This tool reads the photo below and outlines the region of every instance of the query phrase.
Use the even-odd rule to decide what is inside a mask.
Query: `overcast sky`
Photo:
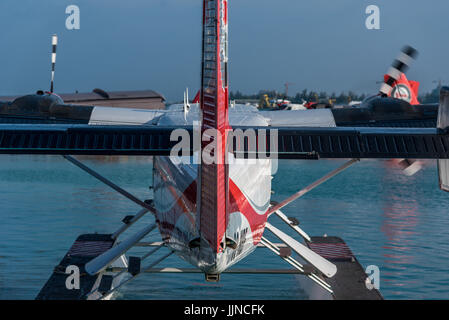
[[[410,79],[421,81],[421,91],[427,91],[436,86],[433,81],[439,79],[449,81],[449,0],[424,1],[420,0],[337,0],[230,0],[230,90],[239,90],[245,93],[254,93],[262,89],[284,90],[284,82],[291,82],[291,93],[305,89],[324,90],[330,93],[350,90],[360,93],[375,93],[384,74],[403,45],[410,44],[419,50],[420,55],[408,74]],[[59,39],[55,88],[57,92],[90,91],[96,87],[111,90],[153,89],[162,93],[171,101],[182,99],[183,88],[187,86],[196,92],[200,83],[201,35],[201,0],[0,0],[1,47],[0,60],[1,81],[0,95],[29,93],[49,88],[50,68],[50,35],[57,32]],[[65,25],[67,5],[76,4],[80,9],[80,30],[67,30]],[[365,26],[367,5],[377,5],[380,9],[380,30],[368,30]]]

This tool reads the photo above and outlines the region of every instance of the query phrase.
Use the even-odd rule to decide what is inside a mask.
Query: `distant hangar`
[[[65,103],[81,105],[89,105],[126,108],[153,109],[165,109],[165,97],[161,94],[155,91],[151,90],[116,91],[107,91],[96,88],[92,92],[84,93],[79,93],[57,94],[63,99]],[[12,101],[21,96],[0,96],[0,101]]]

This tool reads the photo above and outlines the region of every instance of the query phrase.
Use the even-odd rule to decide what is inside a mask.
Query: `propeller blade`
[[[392,65],[388,71],[388,76],[389,76],[387,81],[383,83],[380,89],[380,94],[384,96],[388,96],[393,88],[393,86],[398,79],[400,78],[401,74],[406,72],[411,64],[416,58],[418,54],[417,50],[410,46],[405,46],[401,51],[398,57],[393,61]]]
[[[291,237],[267,222],[266,227],[271,232],[305,260],[312,265],[322,273],[328,277],[333,277],[337,271],[337,267],[332,263],[297,241]]]
[[[408,176],[412,176],[421,170],[423,166],[421,161],[417,160],[405,159],[401,159],[398,164],[401,169],[402,169],[404,174]]]
[[[149,233],[156,228],[156,224],[153,224],[146,227],[132,236],[126,239],[97,257],[88,262],[85,266],[86,272],[91,275],[94,275],[102,271],[108,267],[112,263],[116,260],[123,254],[131,248]]]

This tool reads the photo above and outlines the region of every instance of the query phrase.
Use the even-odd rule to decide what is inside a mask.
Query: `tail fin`
[[[403,72],[398,79],[393,81],[392,85],[392,89],[387,96],[407,101],[408,102],[413,105],[419,105],[420,103],[418,100],[418,92],[420,83],[416,81],[409,81]],[[384,82],[387,83],[389,82],[391,78],[387,73],[384,77]]]
[[[408,82],[409,82],[411,88],[413,93],[414,93],[416,98],[418,97],[419,93],[420,82],[416,81],[409,80]]]
[[[192,102],[193,104],[197,104],[200,103],[200,96],[201,90],[199,90],[195,96]]]
[[[201,154],[203,159],[203,152],[206,148],[215,159],[216,163],[207,164],[203,160],[199,172],[199,185],[200,204],[199,208],[200,218],[200,233],[201,237],[215,253],[222,252],[221,244],[226,231],[228,188],[228,168],[225,164],[226,131],[229,127],[228,112],[229,99],[228,94],[228,75],[227,71],[228,53],[228,28],[227,15],[228,5],[227,0],[203,0],[203,28],[202,69],[201,104],[202,138],[206,137],[211,140],[201,142]],[[215,132],[215,138],[211,132]],[[211,145],[215,146],[211,151]],[[219,140],[216,135],[221,136]]]

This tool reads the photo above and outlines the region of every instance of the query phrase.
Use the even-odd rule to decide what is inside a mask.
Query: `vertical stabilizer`
[[[227,0],[203,0],[203,23],[202,76],[201,99],[202,136],[205,141],[201,142],[202,162],[199,172],[200,218],[200,233],[204,243],[208,245],[216,254],[222,250],[221,242],[225,233],[227,216],[226,212],[228,189],[228,169],[225,163],[225,149],[226,141],[224,132],[229,128],[228,113],[228,76],[227,72],[228,54],[228,41]],[[210,153],[217,163],[207,164],[204,160],[204,150],[210,150],[212,144],[217,147]],[[212,132],[221,135],[221,139],[211,136]]]

